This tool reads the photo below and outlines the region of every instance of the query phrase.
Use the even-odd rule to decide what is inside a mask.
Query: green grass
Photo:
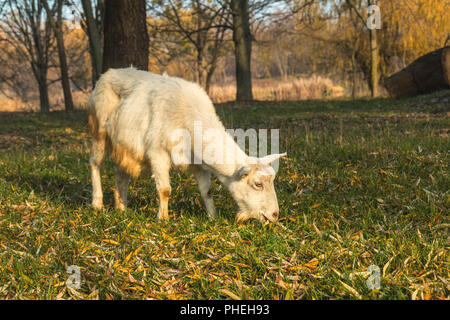
[[[313,101],[270,103],[256,102],[250,105],[223,104],[217,107],[217,112],[228,128],[280,128],[281,151],[288,151],[288,159],[281,161],[276,184],[282,220],[267,226],[254,221],[239,225],[234,224],[236,206],[227,191],[214,180],[213,187],[219,218],[215,221],[208,220],[193,178],[185,173],[173,172],[172,177],[173,196],[170,201],[170,222],[156,222],[157,200],[154,184],[147,175],[131,181],[129,195],[129,210],[122,212],[113,209],[113,164],[107,160],[102,171],[106,209],[98,213],[89,207],[91,189],[88,162],[90,142],[86,132],[86,113],[14,114],[0,115],[0,298],[19,299],[95,299],[227,299],[239,297],[245,299],[449,299],[449,235],[450,91],[445,91],[430,96],[396,101],[385,99],[350,101]],[[81,268],[81,288],[74,292],[66,288],[67,268],[70,264]],[[367,287],[365,271],[372,265],[380,266],[381,274],[381,289],[371,290]]]

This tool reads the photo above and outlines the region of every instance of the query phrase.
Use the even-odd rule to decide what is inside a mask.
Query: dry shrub
[[[0,97],[0,112],[16,112],[30,111],[34,109],[32,105],[23,102],[19,99],[12,99],[4,97]]]
[[[253,80],[253,95],[255,100],[281,101],[284,100],[302,100],[315,99],[336,98],[344,95],[344,88],[333,83],[330,79],[319,76],[313,76],[309,78],[298,78],[280,80],[270,79],[257,79]],[[213,101],[217,103],[235,100],[236,88],[235,84],[228,84],[226,85],[212,85],[210,89],[210,95]]]
[[[0,96],[0,112],[30,112],[28,111],[39,112],[39,99],[33,99],[28,102],[24,102],[17,98],[8,98],[4,96]],[[72,91],[72,96],[75,108],[78,109],[85,109],[90,92]],[[50,95],[50,110],[53,111],[60,110],[64,110],[64,105],[62,97],[54,96],[56,95]]]

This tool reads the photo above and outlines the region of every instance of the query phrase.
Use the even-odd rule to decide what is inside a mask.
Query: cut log
[[[384,79],[383,84],[392,98],[400,98],[419,95],[445,89],[450,89],[450,46],[448,46],[427,54],[421,57],[405,68],[398,72]]]

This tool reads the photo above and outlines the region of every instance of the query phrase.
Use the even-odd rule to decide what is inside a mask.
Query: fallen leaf
[[[221,289],[218,291],[233,299],[234,300],[242,300],[241,298],[227,289]]]

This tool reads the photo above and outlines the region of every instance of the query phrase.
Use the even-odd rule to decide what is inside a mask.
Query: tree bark
[[[398,98],[409,97],[445,89],[450,89],[450,46],[448,46],[427,54],[421,57],[402,70],[384,79],[383,83],[392,98]]]
[[[47,67],[40,66],[39,69],[37,78],[40,102],[40,111],[45,113],[50,111],[50,107],[49,97],[48,93],[47,76]]]
[[[356,46],[355,44],[352,53],[352,99],[355,99],[356,95],[357,77],[357,73],[356,66],[357,68],[356,55]]]
[[[233,21],[233,40],[235,48],[236,72],[236,84],[237,88],[236,99],[238,101],[248,101],[253,100],[252,88],[251,65],[252,36],[250,31],[249,12],[249,4],[248,0],[231,0],[231,6]]]
[[[141,70],[148,70],[149,38],[147,29],[145,0],[106,0],[105,5],[104,36],[103,65],[101,70],[105,72],[110,68],[120,68],[132,66]]]

